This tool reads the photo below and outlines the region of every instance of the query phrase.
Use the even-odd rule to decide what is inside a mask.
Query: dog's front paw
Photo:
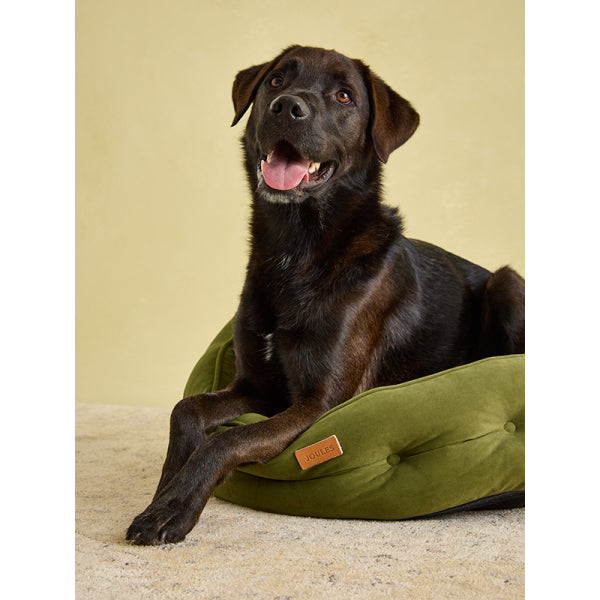
[[[143,512],[134,519],[127,532],[126,539],[135,544],[144,545],[156,545],[183,541],[188,532],[192,529],[196,521],[181,505],[176,506],[172,500],[169,504],[164,505],[157,502],[153,503]]]

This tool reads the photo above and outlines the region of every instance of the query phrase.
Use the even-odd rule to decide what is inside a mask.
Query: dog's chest
[[[266,362],[270,362],[273,358],[274,352],[275,350],[274,335],[271,331],[271,333],[263,334],[263,347],[262,352],[263,358]]]

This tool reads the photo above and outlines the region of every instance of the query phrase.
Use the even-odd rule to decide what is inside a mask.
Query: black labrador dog
[[[236,380],[225,390],[182,399],[172,411],[168,451],[157,491],[149,507],[132,522],[126,538],[141,545],[182,541],[195,524],[213,490],[240,464],[267,461],[280,453],[324,412],[367,389],[403,382],[492,355],[524,353],[524,279],[507,266],[494,273],[428,243],[405,238],[399,214],[381,203],[381,171],[391,152],[408,140],[417,128],[420,115],[362,62],[325,49],[291,46],[270,62],[240,71],[233,84],[234,126],[252,105],[243,140],[246,172],[252,193],[251,248],[246,279],[235,320]],[[270,416],[267,420],[208,436],[206,432],[248,411]]]

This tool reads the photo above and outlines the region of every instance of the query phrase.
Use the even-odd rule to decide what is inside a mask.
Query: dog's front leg
[[[206,440],[206,432],[217,426],[227,422],[246,412],[255,411],[260,412],[263,404],[258,398],[246,394],[241,383],[237,381],[227,389],[218,392],[201,394],[185,398],[176,404],[171,414],[170,423],[169,445],[160,480],[153,499],[157,498],[165,487],[183,466],[190,457],[196,448]]]
[[[183,466],[161,490],[147,509],[134,520],[127,533],[127,538],[135,543],[147,545],[182,541],[196,523],[214,488],[218,485],[239,465],[266,461],[278,455],[301,433],[307,429],[328,408],[325,404],[314,398],[299,401],[286,410],[265,421],[232,429],[213,435],[196,447]]]

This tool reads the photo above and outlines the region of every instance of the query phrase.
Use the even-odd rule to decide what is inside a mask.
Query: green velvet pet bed
[[[376,519],[406,519],[454,510],[486,508],[507,508],[523,505],[525,481],[524,466],[525,423],[524,406],[524,354],[489,358],[398,385],[372,389],[339,405],[322,416],[283,452],[267,463],[240,466],[227,481],[215,490],[216,497],[264,511],[304,516]],[[232,326],[230,322],[217,336],[193,370],[185,389],[185,396],[221,389],[234,379],[235,371]],[[342,450],[341,455],[306,469],[301,468],[294,452],[335,435]],[[235,427],[265,419],[260,414],[245,414],[223,428]],[[322,449],[311,454],[324,454]]]

